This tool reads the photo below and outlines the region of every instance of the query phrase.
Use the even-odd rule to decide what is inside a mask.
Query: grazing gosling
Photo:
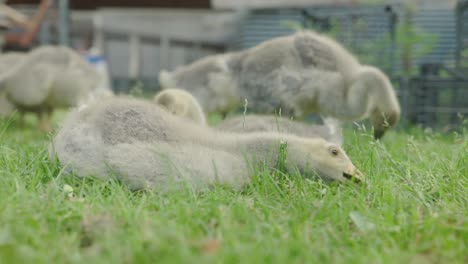
[[[327,118],[324,119],[324,125],[320,125],[308,124],[303,122],[295,121],[282,117],[262,115],[248,115],[242,116],[238,116],[226,119],[219,123],[216,128],[222,131],[227,131],[239,133],[264,132],[275,132],[293,135],[306,138],[313,138],[318,137],[334,143],[338,145],[342,145],[342,128],[340,123],[337,119]]]
[[[194,122],[200,125],[206,125],[206,119],[205,114],[202,109],[198,101],[188,92],[184,90],[178,89],[166,89],[156,94],[154,98],[154,102],[159,105],[163,108],[167,110],[168,112]]]
[[[35,112],[39,117],[40,121],[39,128],[46,131],[50,129],[50,118],[54,109],[59,108],[66,108],[76,106],[90,99],[94,90],[102,77],[97,72],[92,66],[88,64],[76,53],[72,50],[66,47],[43,46],[35,49],[31,52],[18,57],[16,62],[7,70],[0,74],[0,93],[4,92],[8,101],[12,104],[21,112]]]
[[[230,106],[240,107],[244,100],[248,99],[249,111],[272,114],[281,109],[284,114],[302,117],[312,113],[317,113],[344,121],[354,121],[370,118],[375,130],[374,138],[381,138],[387,130],[398,123],[400,116],[400,106],[394,90],[387,76],[375,67],[361,64],[349,51],[332,39],[314,32],[301,32],[288,36],[275,38],[243,51],[207,57],[190,65],[179,67],[173,73],[165,72],[160,85],[173,84],[180,88],[190,90],[199,100],[206,111],[220,110],[225,111],[226,104],[221,107],[215,103],[226,101],[229,93]],[[222,73],[225,86],[213,86],[213,82],[205,81]],[[203,92],[223,88],[225,92],[219,91],[202,100]],[[198,85],[191,86],[193,80]]]
[[[69,114],[53,140],[50,150],[50,154],[57,157],[67,174],[71,172],[80,177],[94,176],[107,179],[113,175],[133,189],[152,188],[165,189],[187,183],[198,189],[214,183],[226,184],[235,187],[239,187],[248,182],[252,167],[261,166],[275,167],[281,161],[289,171],[298,170],[307,176],[317,175],[324,180],[334,181],[361,180],[362,176],[339,146],[319,138],[309,139],[275,133],[259,133],[239,134],[223,132],[189,122],[182,118],[171,114],[151,102],[128,98],[109,98],[97,103],[90,104],[80,110],[76,109]],[[280,148],[286,155],[281,155]]]

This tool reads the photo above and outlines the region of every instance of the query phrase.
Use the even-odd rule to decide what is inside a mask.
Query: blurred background
[[[52,0],[45,16],[41,19],[39,28],[34,34],[34,45],[55,44],[68,45],[80,51],[92,51],[103,55],[107,63],[113,89],[117,92],[127,92],[136,85],[145,91],[153,93],[159,89],[158,74],[161,69],[171,70],[207,55],[252,47],[263,41],[299,30],[310,29],[322,32],[337,39],[356,55],[362,63],[375,65],[385,71],[391,78],[398,93],[403,112],[403,122],[448,130],[458,127],[463,121],[462,116],[468,114],[468,0],[295,0],[174,0],[170,1],[150,0]],[[25,14],[31,15],[37,12],[40,1],[26,0],[11,0],[1,2]]]

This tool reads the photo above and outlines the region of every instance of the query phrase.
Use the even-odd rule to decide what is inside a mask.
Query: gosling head
[[[375,67],[369,66],[363,66],[360,72],[358,82],[362,81],[366,88],[369,98],[368,111],[370,119],[374,128],[374,139],[381,139],[387,130],[395,126],[399,122],[401,110],[395,91],[389,79],[382,71]],[[360,96],[366,96],[365,94]]]
[[[205,115],[199,103],[195,97],[188,92],[180,89],[166,89],[155,95],[154,102],[162,107],[174,115],[184,118],[201,125],[206,125],[206,120]]]
[[[306,175],[313,175],[314,173],[322,179],[326,181],[351,181],[360,182],[364,181],[364,176],[354,165],[341,147],[333,143],[320,139],[309,139],[306,143],[296,147],[291,148],[288,152],[288,160],[293,162],[301,172]]]
[[[376,109],[371,113],[370,119],[374,128],[374,138],[378,140],[379,139],[381,139],[388,129],[389,129],[395,126],[398,122],[400,118],[400,112],[399,108],[397,109],[391,110],[386,112]]]

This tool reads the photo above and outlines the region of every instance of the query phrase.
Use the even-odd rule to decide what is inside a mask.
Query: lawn
[[[363,129],[347,130],[344,147],[353,162],[369,178],[366,184],[328,184],[266,170],[258,171],[249,185],[239,191],[217,185],[205,192],[195,192],[187,188],[179,192],[160,193],[148,191],[133,192],[115,180],[106,182],[62,177],[57,162],[48,160],[47,149],[50,137],[36,131],[34,124],[28,123],[20,129],[17,123],[10,124],[0,122],[0,263],[437,263],[468,263],[468,135],[442,134],[415,129],[392,131],[379,143],[371,139],[371,132]]]

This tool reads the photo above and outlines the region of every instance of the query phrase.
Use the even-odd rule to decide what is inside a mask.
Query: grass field
[[[133,192],[116,181],[105,182],[62,177],[57,163],[48,160],[47,149],[49,137],[34,130],[34,125],[28,124],[24,130],[1,122],[0,127],[0,263],[291,263],[468,263],[468,135],[443,135],[416,130],[390,132],[380,144],[372,140],[369,132],[358,130],[346,130],[345,149],[356,166],[367,175],[369,181],[365,185],[347,184],[326,184],[301,178],[296,175],[286,176],[262,170],[252,177],[252,182],[240,191],[218,186],[199,194],[188,189],[174,193]]]

